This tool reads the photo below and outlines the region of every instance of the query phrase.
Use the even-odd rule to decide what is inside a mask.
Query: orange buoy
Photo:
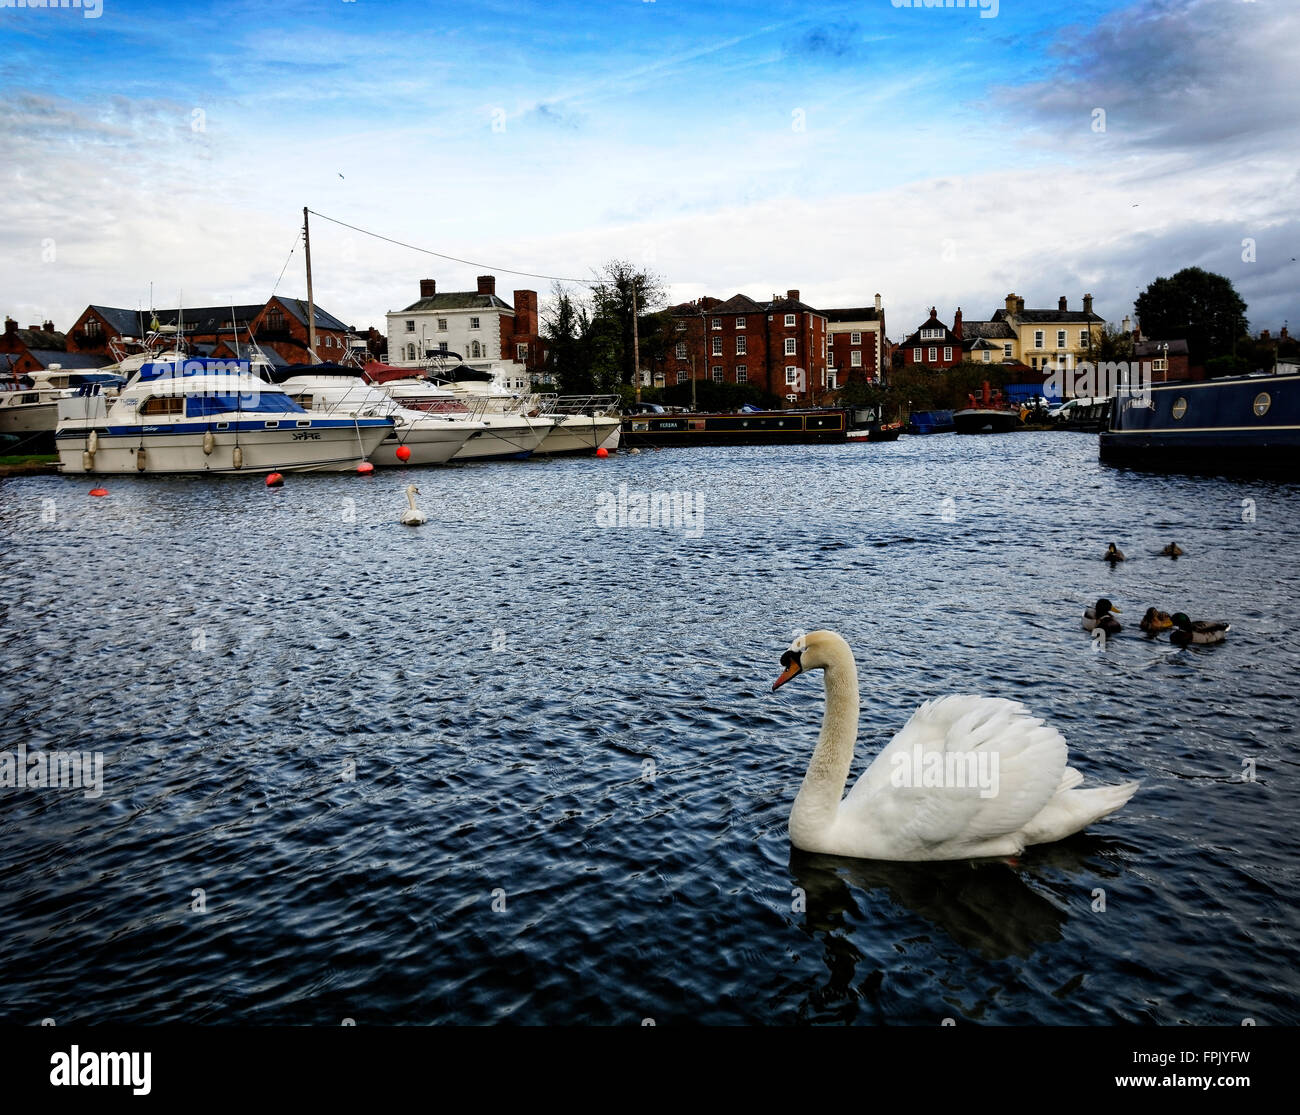
[[[106,496],[108,493],[107,489],[100,487],[90,489],[89,495],[96,497]]]
[[[405,445],[400,445],[395,449],[395,454],[398,460],[404,462],[408,461],[411,456],[411,451],[409,447]]]
[[[266,487],[279,487],[283,485],[284,479],[283,475],[278,472],[272,472],[266,476]]]
[[[596,449],[596,457],[601,458],[607,458],[609,455],[608,450],[602,446]]]
[[[356,470],[358,474],[367,475],[373,472],[374,468],[373,464],[367,461],[364,461],[358,465]]]

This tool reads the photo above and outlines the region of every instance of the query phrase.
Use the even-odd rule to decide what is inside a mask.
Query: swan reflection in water
[[[1034,848],[1031,861],[985,860],[934,862],[894,862],[852,859],[790,849],[791,885],[803,891],[802,929],[812,938],[822,940],[829,981],[810,993],[797,1013],[857,1020],[859,997],[872,997],[887,974],[878,968],[883,956],[916,953],[911,959],[924,965],[938,964],[945,944],[926,935],[927,927],[941,932],[950,942],[982,963],[1029,958],[1039,947],[1061,941],[1070,914],[1090,909],[1092,889],[1122,870],[1113,860],[1122,846],[1112,839],[1081,835],[1066,842]],[[857,972],[863,959],[873,970]],[[892,944],[881,943],[880,936],[887,935]]]

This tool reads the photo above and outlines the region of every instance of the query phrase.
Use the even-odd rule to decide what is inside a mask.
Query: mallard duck
[[[1118,550],[1115,543],[1111,542],[1108,547],[1103,559],[1113,564],[1117,562],[1121,562],[1125,560],[1125,556],[1122,551]]]
[[[1180,546],[1175,542],[1171,542],[1160,551],[1160,556],[1175,558],[1181,556],[1185,553]]]
[[[1193,621],[1184,613],[1180,612],[1173,615],[1172,620],[1174,627],[1170,634],[1170,641],[1177,645],[1184,646],[1191,644],[1202,645],[1211,645],[1223,642],[1230,628],[1230,623],[1219,621]]]
[[[1091,631],[1099,627],[1108,635],[1116,634],[1122,629],[1121,625],[1114,617],[1112,613],[1120,615],[1120,610],[1114,607],[1108,598],[1100,598],[1093,607],[1085,609],[1082,622],[1083,630]]]
[[[1169,614],[1159,611],[1153,607],[1148,607],[1139,625],[1141,630],[1153,635],[1173,627],[1173,620]]]

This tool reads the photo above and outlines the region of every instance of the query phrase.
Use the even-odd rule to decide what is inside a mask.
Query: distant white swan
[[[1012,700],[971,696],[949,696],[925,702],[840,800],[854,755],[860,709],[856,665],[848,644],[834,632],[822,630],[797,638],[781,659],[784,671],[773,684],[773,691],[803,671],[823,668],[826,703],[821,734],[788,820],[791,844],[806,851],[867,859],[903,861],[947,860],[1019,854],[1027,845],[1058,841],[1121,808],[1139,787],[1136,781],[1077,790],[1083,775],[1067,765],[1068,747],[1061,734]]]
[[[400,521],[403,525],[413,526],[424,525],[427,521],[427,515],[416,506],[414,496],[419,493],[419,489],[413,484],[407,486],[405,490],[410,508],[402,514]]]

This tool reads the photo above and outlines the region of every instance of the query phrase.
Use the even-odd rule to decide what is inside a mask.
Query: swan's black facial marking
[[[772,684],[773,691],[803,671],[801,661],[802,651],[787,650],[782,656],[780,661],[784,671]]]

